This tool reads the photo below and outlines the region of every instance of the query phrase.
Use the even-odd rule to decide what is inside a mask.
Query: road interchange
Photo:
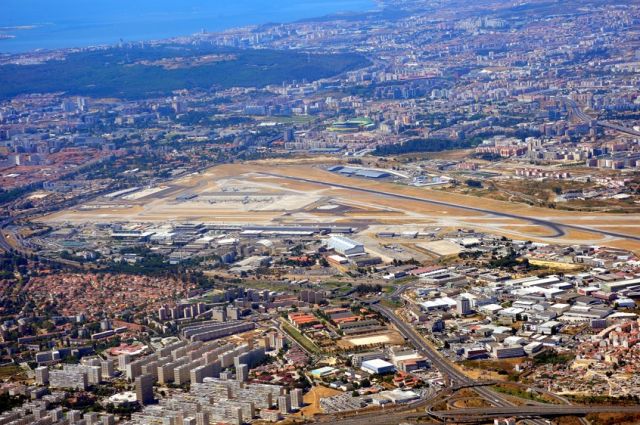
[[[472,379],[466,375],[428,343],[412,326],[404,321],[391,308],[380,303],[381,298],[374,298],[368,302],[371,309],[377,312],[384,317],[431,362],[432,367],[438,369],[448,382],[448,386],[438,395],[447,397],[454,393],[457,388],[473,388],[479,397],[490,403],[491,407],[480,409],[434,410],[435,405],[440,397],[435,397],[431,400],[425,400],[386,412],[384,422],[380,421],[379,412],[371,414],[367,413],[347,418],[332,418],[331,422],[342,425],[369,425],[373,419],[376,424],[396,423],[428,417],[445,422],[450,421],[464,423],[481,423],[497,417],[516,417],[524,420],[528,425],[545,425],[549,423],[542,417],[551,417],[567,415],[585,415],[589,413],[620,412],[619,406],[573,406],[565,398],[557,397],[565,405],[536,403],[532,405],[519,406],[502,394],[496,392],[482,382]],[[399,287],[386,297],[397,298],[413,285],[406,284]],[[627,406],[623,412],[640,413],[640,406]],[[424,407],[425,413],[415,413],[416,409]],[[585,418],[579,418],[581,423],[588,424]]]

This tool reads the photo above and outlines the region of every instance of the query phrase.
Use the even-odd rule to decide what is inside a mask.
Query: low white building
[[[364,245],[360,243],[345,237],[337,235],[332,235],[327,242],[327,248],[333,250],[338,253],[346,256],[350,256],[361,255],[365,253]]]

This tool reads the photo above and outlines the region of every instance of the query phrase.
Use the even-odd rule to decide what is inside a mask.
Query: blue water
[[[72,47],[82,47],[101,44],[115,44],[121,40],[132,41],[160,39],[192,34],[201,30],[216,31],[248,25],[268,23],[284,23],[336,13],[372,10],[376,5],[371,0],[150,0],[0,0],[0,35],[10,35],[16,38],[0,39],[0,52],[16,53],[40,49],[50,49]]]

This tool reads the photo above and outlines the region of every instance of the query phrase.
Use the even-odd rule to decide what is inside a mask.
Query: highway
[[[595,121],[595,124],[600,126],[618,131],[627,134],[637,137],[640,137],[640,132],[628,127],[610,123],[606,121],[595,120],[580,109],[576,102],[571,99],[567,98],[562,99],[568,104],[572,111],[573,115],[581,121],[586,124]]]
[[[444,422],[459,423],[486,423],[495,418],[508,417],[515,417],[530,423],[548,425],[547,421],[541,418],[550,418],[562,416],[583,416],[593,413],[609,413],[636,414],[640,413],[640,406],[605,406],[601,405],[591,406],[559,405],[546,405],[473,408],[441,411],[429,410],[428,413],[404,412],[391,409],[387,411],[367,412],[347,418],[333,419],[331,424],[348,425],[396,425],[403,422],[413,422],[426,417],[430,417]]]
[[[402,320],[390,309],[380,304],[373,304],[371,308],[387,318],[398,330],[406,338],[424,355],[428,358],[432,365],[437,369],[448,379],[451,386],[459,385],[462,386],[472,386],[474,381],[448,361],[436,350],[432,347],[408,324]]]
[[[329,420],[333,424],[345,425],[396,424],[405,421],[417,420],[429,416],[443,421],[452,420],[456,422],[485,422],[489,419],[512,416],[524,419],[526,423],[534,425],[546,425],[547,421],[540,418],[545,416],[584,415],[589,413],[618,412],[640,413],[640,406],[631,406],[622,410],[617,406],[586,406],[542,404],[533,406],[517,406],[502,395],[485,386],[473,386],[478,383],[467,376],[441,355],[422,338],[411,326],[400,319],[391,309],[379,304],[371,304],[371,308],[384,316],[421,352],[431,361],[433,366],[449,379],[450,386],[461,385],[473,387],[480,397],[491,403],[493,407],[472,409],[461,409],[442,411],[434,411],[431,401],[423,400],[419,405],[427,405],[426,413],[410,412],[416,409],[417,405],[409,405],[404,408],[393,408],[383,412],[368,412],[344,418],[340,418],[333,415],[319,422]],[[408,285],[400,288],[405,290]],[[585,423],[581,417],[581,422]]]
[[[0,222],[0,250],[3,251],[8,252],[12,250],[24,256],[34,253],[27,250],[22,247],[21,248],[13,247],[7,240],[2,229],[8,226],[13,222],[14,218],[10,218],[4,220]],[[76,261],[59,258],[55,258],[43,256],[42,254],[36,253],[41,260],[45,260],[51,263],[54,263],[69,266],[80,269],[84,269],[84,265],[81,263]]]
[[[597,125],[599,125],[603,127],[612,129],[627,134],[638,137],[640,137],[640,132],[626,127],[614,124],[604,121],[596,121]]]
[[[403,200],[413,201],[428,204],[491,215],[498,217],[507,218],[525,221],[551,229],[555,234],[544,236],[546,238],[556,238],[566,235],[566,229],[584,231],[606,236],[636,241],[640,241],[640,237],[588,227],[570,224],[558,223],[546,220],[503,212],[434,200],[413,196],[399,194],[373,189],[363,188],[358,186],[342,184],[272,173],[261,172],[260,174],[268,176],[292,180],[307,183],[339,188]]]
[[[380,304],[374,304],[370,307],[384,316],[421,352],[428,358],[432,365],[442,373],[449,381],[449,386],[468,386],[473,388],[483,399],[500,408],[508,408],[516,406],[508,400],[502,395],[484,386],[474,386],[478,383],[467,376],[432,347],[408,324],[400,318],[390,309]],[[531,424],[536,425],[542,425],[546,423],[538,419],[534,419],[527,421]]]
[[[8,242],[6,239],[2,230],[3,229],[11,223],[12,221],[11,219],[7,219],[0,222],[0,249],[4,251],[9,252],[12,248],[12,247]]]
[[[455,419],[455,422],[481,422],[498,417],[514,417],[518,418],[566,416],[586,415],[592,413],[640,413],[640,406],[617,406],[613,405],[607,406],[598,405],[594,406],[561,405],[548,405],[500,407],[458,409],[443,411],[429,411],[430,415],[442,420],[451,419]]]

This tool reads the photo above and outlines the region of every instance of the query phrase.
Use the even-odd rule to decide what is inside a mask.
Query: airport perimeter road
[[[606,236],[637,241],[640,241],[640,237],[607,231],[595,228],[554,222],[525,216],[507,213],[480,208],[467,206],[441,201],[432,200],[413,196],[399,194],[383,191],[336,183],[290,176],[272,173],[260,172],[262,175],[292,180],[307,183],[345,189],[397,199],[419,202],[434,205],[491,215],[498,217],[527,221],[533,224],[549,228],[555,233],[552,235],[541,237],[548,238],[555,238],[564,236],[567,229],[584,231]]]

